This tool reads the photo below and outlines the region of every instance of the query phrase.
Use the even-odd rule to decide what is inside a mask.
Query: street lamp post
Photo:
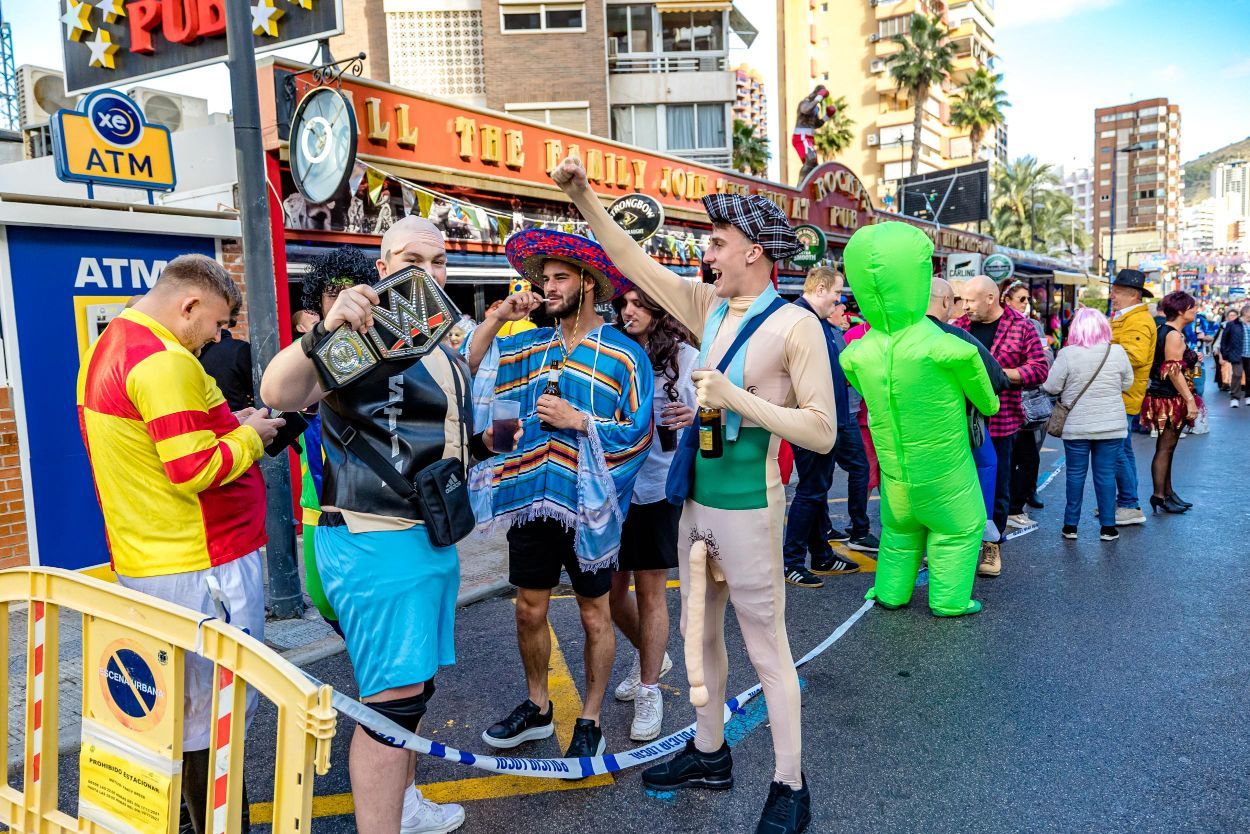
[[[1158,146],[1156,141],[1138,142],[1122,148],[1115,148],[1112,159],[1111,194],[1109,242],[1110,255],[1106,259],[1109,285],[1115,280],[1116,271],[1114,241],[1117,218],[1116,214],[1118,165],[1118,154],[1124,154],[1151,149]],[[1109,295],[1108,300],[1108,315],[1111,311],[1111,303]]]

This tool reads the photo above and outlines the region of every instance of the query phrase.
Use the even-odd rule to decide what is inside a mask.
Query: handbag
[[[477,524],[472,510],[464,461],[460,458],[445,458],[421,469],[410,483],[351,426],[343,434],[343,444],[392,489],[417,509],[419,519],[424,523],[432,545],[441,548],[452,546],[469,535]],[[461,376],[454,360],[449,357],[458,407],[463,398]],[[462,455],[467,448],[468,442],[464,419],[459,420]]]
[[[665,494],[669,503],[680,506],[684,503],[690,493],[694,478],[695,459],[698,453],[698,428],[697,423],[684,429],[667,475]],[[734,356],[747,340],[770,315],[788,303],[783,299],[778,297],[742,327],[718,365],[717,370],[724,373]]]
[[[984,444],[987,436],[987,427],[986,420],[983,414],[974,407],[970,406],[967,415],[968,419],[969,441],[971,448],[978,448]]]
[[[1035,427],[1039,427],[1047,422],[1053,412],[1054,404],[1052,397],[1040,388],[1039,387],[1024,390],[1021,394],[1021,404],[1027,427],[1031,425]]]
[[[1064,426],[1069,413],[1100,373],[1108,359],[1112,345],[1108,343],[1107,350],[1094,373],[1071,402],[1065,405],[1060,397],[1054,405],[1053,410],[1046,424],[1047,433],[1053,437],[1062,438]]]

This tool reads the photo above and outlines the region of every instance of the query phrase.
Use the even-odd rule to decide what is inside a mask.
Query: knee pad
[[[408,731],[414,734],[427,710],[427,704],[434,691],[433,680],[425,683],[425,689],[421,693],[403,698],[386,701],[370,702],[366,705]],[[405,745],[397,744],[394,738],[361,725],[365,733],[376,741],[385,745],[395,747],[404,747]]]

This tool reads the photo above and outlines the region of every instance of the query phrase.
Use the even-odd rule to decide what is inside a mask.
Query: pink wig
[[[1111,342],[1112,334],[1109,322],[1106,316],[1100,312],[1090,307],[1081,307],[1075,314],[1070,325],[1068,337],[1066,344],[1081,347],[1091,347]]]

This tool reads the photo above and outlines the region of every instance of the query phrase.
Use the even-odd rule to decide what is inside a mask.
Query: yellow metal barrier
[[[245,683],[275,704],[278,712],[272,831],[299,834],[309,831],[314,773],[326,773],[335,723],[330,686],[318,687],[261,642],[220,621],[164,601],[73,572],[54,569],[0,570],[0,645],[8,646],[9,612],[14,603],[29,603],[27,654],[24,782],[21,792],[5,781],[0,787],[0,821],[12,831],[34,834],[91,834],[118,831],[158,834],[177,831],[181,779],[184,652],[194,652],[214,663],[207,833],[238,834],[241,809]],[[82,615],[83,731],[79,765],[79,818],[58,810],[58,637],[63,611]],[[0,698],[8,711],[8,664],[0,662]],[[0,733],[0,761],[8,761],[7,733]]]

